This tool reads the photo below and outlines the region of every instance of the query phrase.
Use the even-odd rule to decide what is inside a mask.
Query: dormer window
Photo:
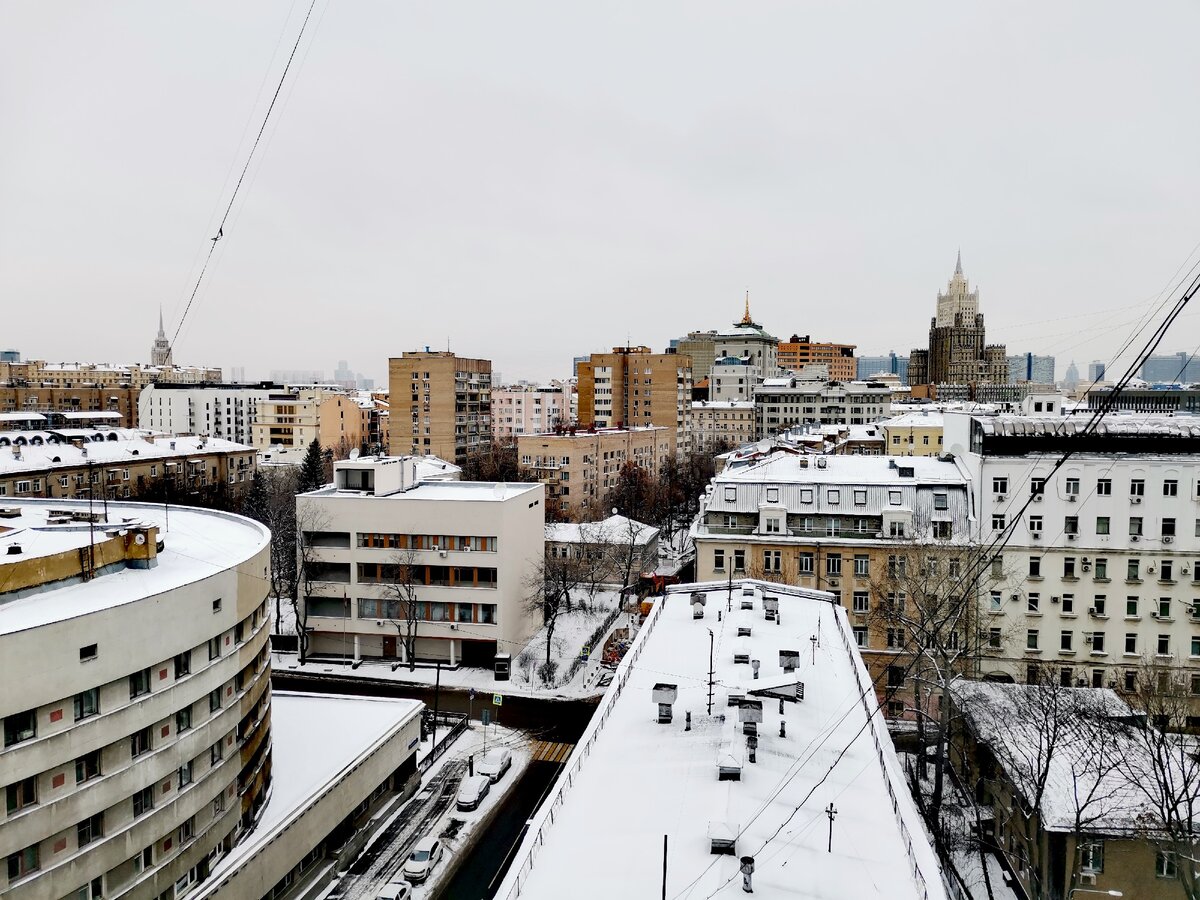
[[[768,487],[766,491],[767,503],[779,503],[779,489],[776,487]]]
[[[856,506],[864,506],[867,502],[867,491],[864,489],[854,489],[854,502]]]
[[[735,502],[737,498],[736,493],[736,487],[726,487],[724,490],[724,499],[729,502]]]
[[[814,499],[814,491],[810,488],[802,488],[800,493],[801,497],[801,502],[805,504],[812,504]]]
[[[838,504],[840,501],[840,491],[837,489],[829,489],[827,492],[827,502],[830,504]]]
[[[898,490],[890,490],[888,494],[889,500],[889,505],[896,506],[900,506],[902,502],[902,492]]]

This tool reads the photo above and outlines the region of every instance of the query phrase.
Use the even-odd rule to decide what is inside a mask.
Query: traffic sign
[[[475,691],[473,688],[469,689],[469,700],[474,700],[475,696]]]
[[[490,724],[490,710],[485,707],[481,711],[481,719],[482,725],[486,727],[486,726]]]
[[[590,645],[584,645],[581,650],[580,657],[585,661],[589,659],[591,651]]]
[[[498,707],[502,705],[503,701],[503,695],[496,693],[498,694],[494,694],[492,699],[493,705]]]

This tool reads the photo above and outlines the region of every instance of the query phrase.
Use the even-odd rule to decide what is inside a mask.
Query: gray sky
[[[426,344],[490,358],[506,378],[568,375],[572,357],[631,340],[661,349],[672,336],[733,322],[749,287],[754,317],[776,334],[855,343],[866,353],[920,346],[959,247],[986,316],[991,340],[1070,361],[1107,357],[1199,241],[1200,126],[1196,111],[1200,9],[1195,3],[816,4],[732,3],[421,3],[318,0],[314,21],[175,352],[179,362],[245,366],[251,378],[274,368],[332,368],[338,358],[383,381],[388,356]],[[206,2],[7,3],[0,7],[0,343],[48,360],[147,360],[161,302],[172,334],[308,2]],[[1200,341],[1195,315],[1181,319],[1162,349],[1192,351]]]

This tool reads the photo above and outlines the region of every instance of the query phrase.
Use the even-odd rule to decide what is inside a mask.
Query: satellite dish
[[[355,460],[359,458],[360,454],[359,448],[354,448],[349,451],[348,458],[351,460]]]
[[[767,439],[762,439],[757,445],[758,450],[764,453],[770,450],[771,446],[771,441]]]

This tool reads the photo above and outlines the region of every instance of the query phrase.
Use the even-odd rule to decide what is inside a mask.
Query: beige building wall
[[[647,347],[619,347],[606,354],[594,354],[578,367],[578,419],[581,426],[603,428],[661,426],[675,429],[675,444],[682,453],[690,448],[692,374],[690,357],[678,354],[655,354]]]
[[[306,447],[316,438],[324,448],[336,452],[359,448],[367,439],[370,412],[360,407],[357,399],[343,392],[319,389],[311,390],[302,389],[293,394],[278,394],[258,404],[255,420],[252,426],[253,444],[256,449],[264,450],[274,447]]]
[[[739,402],[697,401],[692,404],[692,449],[697,452],[715,453],[740,446],[756,439],[755,410],[753,401]]]
[[[483,449],[490,444],[492,424],[491,379],[492,365],[490,360],[463,358],[448,352],[408,352],[389,361],[390,451],[392,455],[433,455],[462,465],[468,454]]]

